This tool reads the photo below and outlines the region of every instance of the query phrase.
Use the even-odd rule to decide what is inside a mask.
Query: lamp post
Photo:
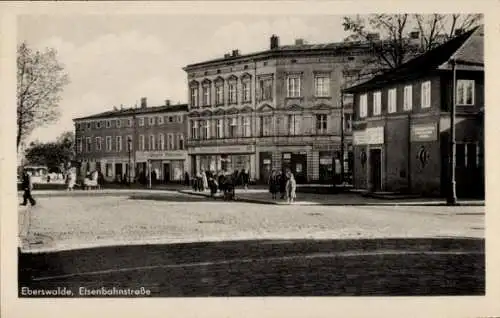
[[[128,154],[128,163],[127,176],[127,180],[129,187],[131,184],[131,152],[132,140],[130,136],[127,138]]]
[[[456,102],[457,95],[456,80],[456,60],[452,59],[450,62],[452,66],[452,81],[453,93],[451,109],[450,114],[450,121],[449,150],[449,190],[447,198],[447,205],[457,205],[456,184],[455,174],[456,162],[456,155],[455,124]]]

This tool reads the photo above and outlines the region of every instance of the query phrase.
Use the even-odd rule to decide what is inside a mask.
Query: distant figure
[[[33,184],[31,176],[29,172],[25,171],[23,171],[22,184],[23,192],[24,190],[23,197],[23,203],[21,203],[21,205],[26,206],[28,201],[28,199],[31,205],[32,206],[36,205],[36,201],[32,196]]]
[[[211,175],[209,179],[208,178],[208,183],[210,190],[211,198],[212,196],[215,200],[215,195],[217,191],[218,187],[218,184],[216,180]]]
[[[76,175],[73,170],[72,168],[69,168],[66,173],[66,179],[67,191],[73,191],[76,181]]]
[[[244,168],[241,173],[241,182],[245,190],[249,189],[248,188],[249,180],[249,174]]]
[[[277,197],[277,193],[279,190],[279,182],[278,175],[275,170],[272,170],[271,174],[268,181],[269,189],[269,190],[272,195],[272,199],[275,200]]]
[[[184,175],[184,182],[186,186],[189,186],[190,184],[190,177],[188,172],[186,171]]]
[[[288,178],[288,180],[286,184],[287,199],[288,203],[292,203],[295,201],[296,197],[296,182],[293,173],[289,172],[287,172]]]
[[[202,171],[201,177],[202,179],[202,191],[206,191],[204,190],[208,189],[208,184],[207,173],[206,171]]]
[[[224,200],[234,200],[235,196],[235,180],[234,175],[228,174],[224,179]]]
[[[278,174],[279,189],[280,195],[280,199],[285,199],[286,191],[286,189],[287,177],[285,173],[281,171],[279,171]]]

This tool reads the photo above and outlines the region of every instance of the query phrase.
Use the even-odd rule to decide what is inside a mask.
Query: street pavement
[[[92,296],[79,293],[80,289],[123,288],[147,289],[151,296],[187,297],[196,296],[276,296],[365,295],[485,295],[484,235],[484,206],[377,206],[275,205],[217,200],[170,191],[81,192],[77,195],[39,196],[36,207],[19,207],[19,229],[22,240],[19,255],[19,297],[28,289],[70,288],[74,296]]]
[[[98,246],[141,244],[258,239],[301,239],[305,238],[320,239],[409,237],[484,237],[484,206],[462,206],[458,207],[438,206],[341,206],[312,205],[307,207],[299,205],[267,205],[242,202],[226,202],[203,197],[163,191],[159,192],[136,191],[128,193],[99,195],[90,193],[74,196],[38,197],[36,207],[20,207],[19,228],[23,238],[22,248],[26,251],[55,251]]]

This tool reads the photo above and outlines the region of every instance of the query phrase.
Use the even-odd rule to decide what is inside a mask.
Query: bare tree
[[[34,52],[24,43],[18,46],[17,59],[17,132],[16,144],[17,148],[30,134],[37,127],[52,123],[58,119],[60,115],[59,108],[59,103],[61,99],[61,94],[64,88],[69,82],[69,78],[64,69],[57,59],[57,52],[53,49],[47,49],[43,52]]]
[[[352,33],[345,41],[361,41],[367,43],[371,46],[373,53],[372,63],[376,63],[379,70],[396,68],[411,58],[433,48],[437,45],[456,36],[457,31],[467,31],[482,23],[482,14],[432,14],[428,15],[416,14],[371,14],[366,16],[345,16],[343,23],[344,30]]]

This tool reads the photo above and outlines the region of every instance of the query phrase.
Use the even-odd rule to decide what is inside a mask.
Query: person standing
[[[286,184],[287,200],[288,203],[292,203],[295,201],[296,197],[296,182],[293,173],[289,172],[286,174],[288,175],[288,179]]]
[[[279,179],[279,185],[280,199],[285,199],[286,191],[287,177],[285,172],[280,171],[278,181]]]
[[[272,199],[275,200],[277,195],[278,190],[277,181],[277,175],[275,170],[272,170],[271,174],[268,181],[269,189],[270,192],[272,196]]]
[[[33,184],[31,176],[29,172],[25,171],[23,171],[22,187],[24,192],[23,195],[23,203],[20,205],[26,206],[29,200],[31,206],[35,206],[36,205],[36,201],[32,196]]]
[[[245,170],[247,169],[243,169],[241,173],[242,177],[242,184],[245,190],[248,190],[249,178],[249,173]]]
[[[202,176],[201,174],[202,180],[202,191],[204,191],[208,189],[209,188],[208,183],[207,173],[206,171],[202,171]]]
[[[73,173],[73,168],[70,167],[67,171],[66,179],[67,187],[67,191],[72,191],[75,185],[76,181],[76,174]]]

